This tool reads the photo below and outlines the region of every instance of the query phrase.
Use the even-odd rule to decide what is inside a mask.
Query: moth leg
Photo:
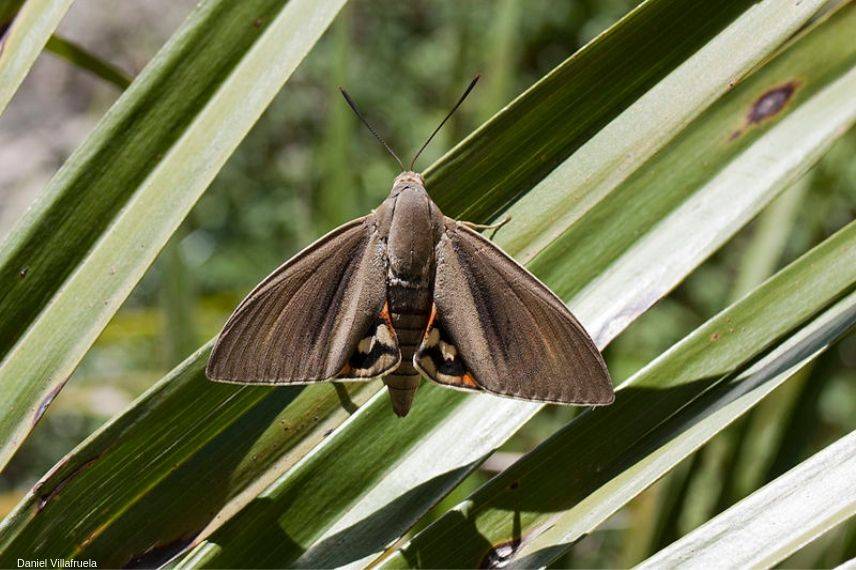
[[[480,224],[472,222],[466,221],[458,221],[458,223],[467,227],[474,230],[494,230],[494,232],[491,236],[491,239],[498,229],[499,229],[511,220],[511,215],[506,215],[502,220],[494,224]]]

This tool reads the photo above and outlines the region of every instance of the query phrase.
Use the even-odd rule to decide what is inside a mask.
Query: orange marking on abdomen
[[[428,335],[436,319],[437,315],[437,309],[436,304],[432,303],[431,308],[430,314],[423,334],[423,338],[427,338]]]
[[[387,299],[384,304],[379,316],[384,321],[394,337],[397,341],[397,334],[393,325],[389,307],[389,303]]]

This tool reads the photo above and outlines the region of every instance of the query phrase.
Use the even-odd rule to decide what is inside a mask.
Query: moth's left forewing
[[[206,368],[206,374],[211,380],[245,384],[303,384],[332,379],[362,379],[389,373],[400,362],[400,353],[385,304],[386,290],[383,240],[376,230],[376,221],[373,214],[348,223],[323,237],[278,268],[248,295],[231,316],[217,340]]]
[[[592,340],[563,303],[549,289],[480,234],[447,219],[446,228],[436,248],[437,262],[434,291],[436,315],[414,360],[427,376],[446,385],[440,373],[431,374],[425,357],[431,354],[436,362],[438,351],[430,351],[433,338],[452,347],[466,374],[456,376],[459,388],[464,378],[470,379],[480,388],[497,394],[529,400],[573,404],[609,404],[615,399],[606,365]]]

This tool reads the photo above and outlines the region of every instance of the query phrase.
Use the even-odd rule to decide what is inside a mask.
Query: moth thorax
[[[388,254],[390,275],[406,282],[423,282],[428,276],[433,261],[434,249],[430,200],[422,188],[407,188],[396,197],[388,240]]]

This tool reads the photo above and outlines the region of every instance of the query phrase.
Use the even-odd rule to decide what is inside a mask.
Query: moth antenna
[[[435,130],[433,132],[422,146],[417,152],[413,158],[410,164],[409,170],[413,170],[416,161],[420,155],[425,149],[434,137],[448,120],[460,106],[473,89],[480,78],[480,75],[476,75],[458,101]]]
[[[403,173],[405,168],[401,160],[391,148],[367,121],[361,113],[353,100],[345,90],[341,86],[339,89],[346,101],[355,114],[374,136],[396,160],[400,166]]]

